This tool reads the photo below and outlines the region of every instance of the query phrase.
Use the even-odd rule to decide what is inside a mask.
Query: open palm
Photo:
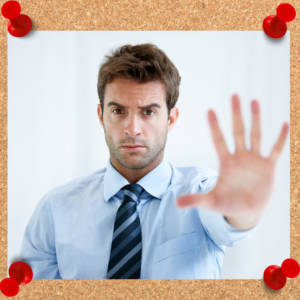
[[[220,162],[220,167],[218,181],[213,190],[206,194],[187,194],[177,199],[177,205],[182,208],[189,207],[198,207],[218,211],[228,218],[232,218],[246,216],[260,216],[270,200],[274,179],[276,162],[283,148],[288,133],[289,127],[288,123],[284,123],[278,139],[273,148],[269,157],[265,158],[260,155],[261,129],[260,130],[259,107],[258,101],[254,100],[251,104],[252,110],[251,145],[251,149],[249,152],[245,146],[244,127],[240,107],[239,97],[233,94],[232,99],[233,121],[233,127],[236,150],[235,154],[230,154],[227,148],[215,114],[213,110],[208,110],[208,117],[213,139]]]

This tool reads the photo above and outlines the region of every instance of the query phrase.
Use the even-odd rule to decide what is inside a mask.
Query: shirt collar
[[[141,186],[150,194],[154,197],[161,199],[163,194],[167,189],[171,183],[172,173],[172,169],[167,160],[165,156],[164,157],[160,164],[138,181],[137,183]],[[121,188],[130,183],[113,167],[109,157],[107,164],[106,171],[104,177],[104,199],[106,202],[120,190]]]

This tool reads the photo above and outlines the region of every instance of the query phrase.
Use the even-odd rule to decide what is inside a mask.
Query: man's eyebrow
[[[156,107],[160,108],[162,107],[158,104],[156,103],[152,103],[146,106],[140,106],[137,108],[143,109],[147,109],[152,107]],[[127,107],[122,105],[116,102],[111,101],[109,102],[108,102],[107,106],[117,106],[123,109],[129,108]]]

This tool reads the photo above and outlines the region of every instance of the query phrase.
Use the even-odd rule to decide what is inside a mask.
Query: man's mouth
[[[130,152],[135,151],[139,151],[143,149],[145,147],[143,146],[134,146],[136,147],[128,146],[122,146],[122,148],[126,151],[132,151]]]

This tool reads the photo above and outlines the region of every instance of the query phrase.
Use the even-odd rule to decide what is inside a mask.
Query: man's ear
[[[172,130],[176,123],[179,116],[179,111],[178,106],[177,108],[176,106],[172,108],[170,112],[170,116],[168,121],[169,123],[168,128],[168,132]]]
[[[100,123],[103,128],[104,128],[104,125],[102,115],[101,105],[99,103],[97,107],[97,112]]]

